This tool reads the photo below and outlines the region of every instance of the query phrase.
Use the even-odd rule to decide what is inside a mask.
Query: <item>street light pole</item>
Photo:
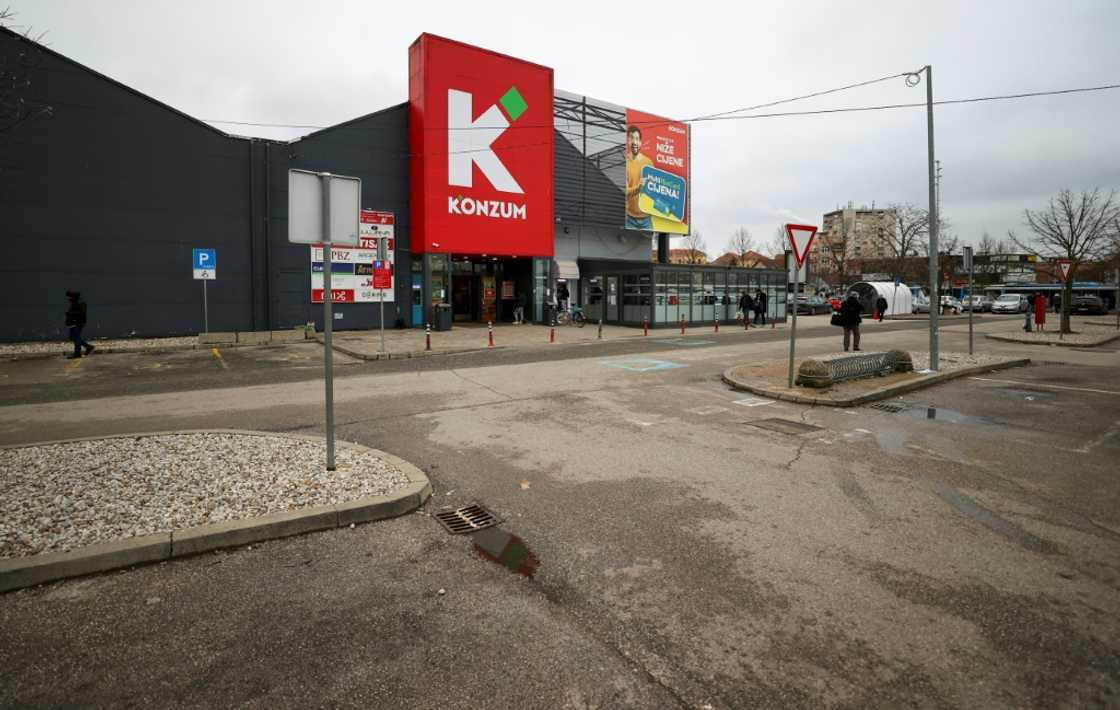
[[[932,67],[928,65],[906,76],[907,86],[916,86],[920,79],[921,72],[925,70],[926,76],[928,163],[929,269],[930,294],[929,349],[930,369],[935,371],[939,369],[938,341],[938,311],[940,307],[939,285],[938,240],[939,211],[937,183],[937,170],[935,166],[932,72]]]

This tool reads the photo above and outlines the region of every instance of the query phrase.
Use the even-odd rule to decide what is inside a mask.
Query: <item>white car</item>
[[[1002,294],[993,303],[991,309],[991,313],[1022,313],[1027,311],[1027,301],[1025,296],[1021,294]]]
[[[953,296],[945,295],[940,300],[942,313],[947,310],[954,314],[960,314],[964,309],[962,302]]]
[[[912,298],[912,314],[929,313],[930,307],[928,295],[920,294],[915,294]]]

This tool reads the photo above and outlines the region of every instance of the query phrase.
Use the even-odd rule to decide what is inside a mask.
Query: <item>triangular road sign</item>
[[[1057,262],[1063,281],[1068,280],[1070,271],[1072,266],[1072,261],[1067,259],[1059,259]]]
[[[817,230],[816,226],[793,224],[786,224],[785,227],[788,239],[798,268],[802,266],[814,240]]]

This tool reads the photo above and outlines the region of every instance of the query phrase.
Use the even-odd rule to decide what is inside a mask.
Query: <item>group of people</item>
[[[738,307],[737,320],[745,325],[749,323],[753,313],[753,323],[756,325],[766,325],[767,301],[767,295],[762,289],[758,289],[753,298],[749,292],[743,292],[739,300]]]
[[[1040,331],[1044,330],[1048,303],[1047,298],[1041,293],[1035,293],[1027,296],[1028,307],[1025,314],[1024,329],[1027,333],[1032,331],[1032,315],[1033,313],[1034,328]],[[1056,313],[1060,312],[1060,299],[1054,309]]]

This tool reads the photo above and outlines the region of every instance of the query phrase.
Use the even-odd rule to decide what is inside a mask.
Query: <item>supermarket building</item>
[[[331,267],[336,329],[376,328],[383,298],[386,327],[422,327],[448,312],[455,323],[511,321],[518,304],[533,321],[544,322],[558,296],[580,306],[591,318],[622,325],[697,323],[733,318],[740,292],[766,291],[771,318],[784,319],[787,274],[783,271],[660,263],[651,254],[667,254],[670,235],[687,234],[692,220],[689,125],[554,89],[552,69],[432,35],[422,34],[409,48],[409,101],[286,142],[231,136],[1,27],[0,63],[27,67],[26,114],[0,129],[0,267],[10,286],[0,310],[0,341],[64,338],[65,290],[78,289],[90,305],[89,337],[154,336],[196,334],[202,327],[202,288],[192,274],[192,249],[215,250],[217,279],[206,282],[211,331],[283,329],[322,319],[322,250],[287,242],[287,171],[301,169],[359,177],[370,241],[343,253]],[[374,263],[376,238],[386,239],[390,264]],[[374,289],[373,266],[393,272],[387,287]]]

